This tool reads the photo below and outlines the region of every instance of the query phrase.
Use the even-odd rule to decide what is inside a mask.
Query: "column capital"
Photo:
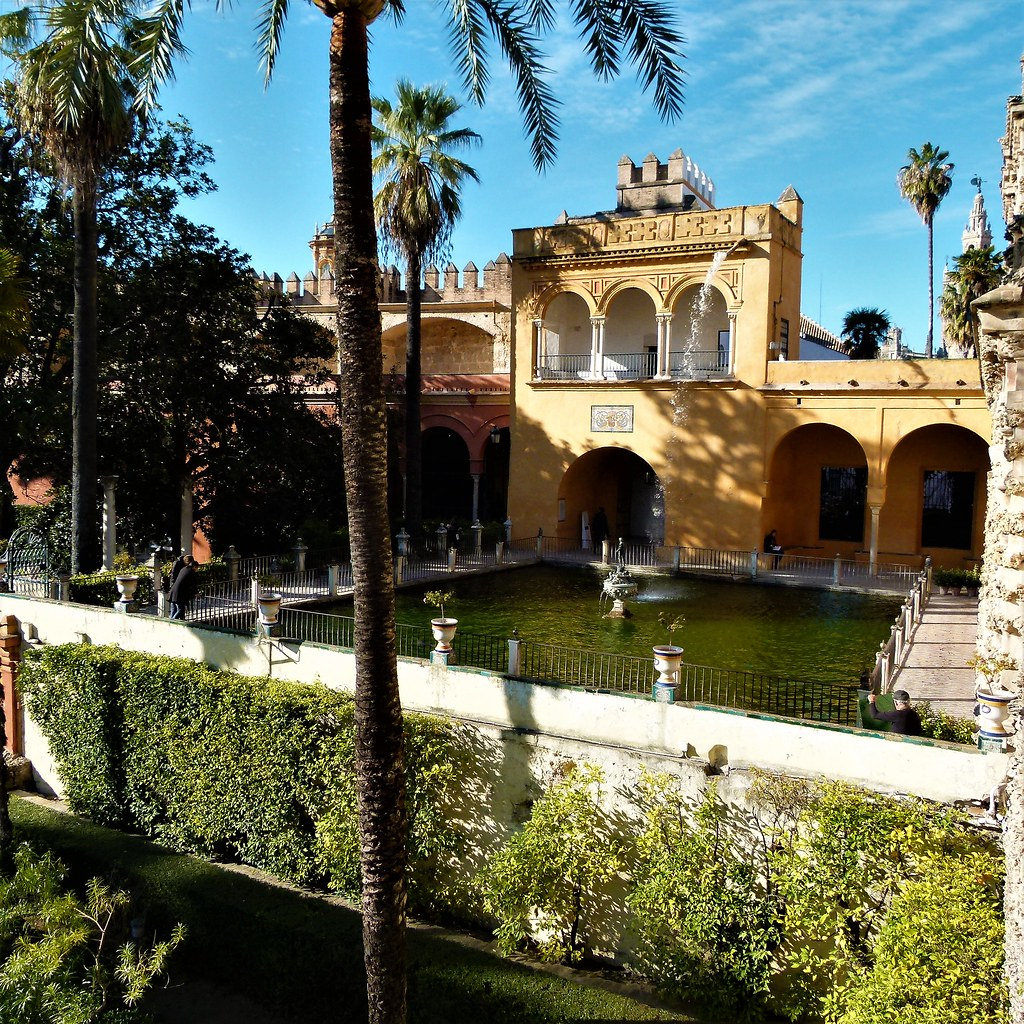
[[[727,317],[729,321],[735,322],[738,315],[738,310],[727,310]]]

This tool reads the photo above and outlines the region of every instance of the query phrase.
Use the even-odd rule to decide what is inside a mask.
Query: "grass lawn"
[[[189,936],[170,964],[174,981],[197,979],[240,994],[269,1011],[279,1023],[366,1020],[360,914],[340,902],[271,883],[262,878],[166,850],[146,840],[99,826],[13,795],[10,809],[19,837],[55,851],[68,866],[76,884],[97,873],[140,895],[148,908],[148,924],[166,933],[176,920],[186,923]],[[409,930],[409,1024],[459,1024],[465,1022],[540,1024],[567,1022],[696,1021],[700,1018],[657,1008],[643,1001],[506,960],[432,929]]]

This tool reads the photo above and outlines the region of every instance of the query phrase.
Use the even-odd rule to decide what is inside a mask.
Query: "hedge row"
[[[354,704],[351,696],[322,687],[251,678],[219,671],[185,660],[127,652],[111,647],[65,645],[46,648],[25,661],[18,678],[60,770],[70,808],[102,824],[138,830],[180,850],[212,858],[246,862],[301,884],[328,887],[352,896],[359,893],[359,868],[354,767]],[[453,841],[449,830],[437,827],[444,817],[443,798],[458,757],[455,729],[438,719],[408,715],[406,727],[410,822],[409,844],[412,894],[424,893],[423,903],[431,903],[433,891],[428,864],[436,864],[439,848]]]

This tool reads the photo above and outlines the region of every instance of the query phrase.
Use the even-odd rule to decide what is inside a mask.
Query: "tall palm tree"
[[[153,19],[138,18],[139,0],[40,0],[32,6],[0,17],[0,48],[15,60],[17,105],[14,116],[23,131],[41,142],[71,192],[75,239],[72,413],[73,423],[72,484],[72,572],[91,571],[99,567],[100,553],[96,501],[97,467],[97,181],[102,170],[129,138],[134,115],[145,110],[160,77],[168,73],[167,67],[146,62],[137,45],[153,27]],[[164,52],[171,55],[182,49],[176,39],[170,39]]]
[[[386,499],[386,429],[380,321],[377,305],[377,237],[374,225],[368,27],[386,8],[398,21],[405,13],[404,0],[312,0],[331,21],[329,48],[329,124],[334,198],[335,254],[343,451],[354,581],[356,689],[356,765],[363,891],[363,933],[370,1023],[398,1024],[406,1018],[405,783],[401,709],[397,679],[392,562]],[[554,157],[558,125],[555,97],[547,82],[539,38],[555,26],[555,0],[447,0],[450,33],[465,86],[474,102],[483,103],[488,81],[487,43],[492,39],[511,66],[536,166],[546,166]],[[566,11],[579,28],[596,75],[613,78],[624,63],[633,64],[644,89],[653,88],[655,106],[665,119],[677,117],[682,105],[681,38],[673,27],[676,7],[668,0],[569,0]],[[143,59],[167,71],[188,0],[163,0],[139,44]],[[258,38],[268,81],[273,74],[291,0],[262,0]]]
[[[875,359],[892,325],[887,311],[875,308],[859,307],[848,312],[844,318],[841,335],[844,341],[844,351],[853,359]]]
[[[911,147],[907,155],[908,163],[901,168],[897,178],[898,186],[903,197],[907,199],[919,214],[928,231],[928,325],[925,354],[926,358],[931,358],[933,354],[934,292],[933,225],[934,215],[943,198],[948,194],[952,183],[953,164],[947,162],[949,154],[926,141],[919,152]]]
[[[452,154],[479,142],[481,136],[470,130],[449,128],[450,121],[463,107],[440,86],[416,87],[403,78],[396,85],[397,103],[393,106],[386,97],[371,100],[376,116],[372,134],[374,174],[378,184],[373,206],[384,249],[392,249],[405,259],[407,308],[405,465],[406,469],[405,519],[408,529],[418,535],[422,524],[421,368],[421,276],[424,260],[439,261],[445,258],[454,227],[461,215],[461,188],[465,179],[480,180],[474,168]]]
[[[977,323],[971,305],[974,300],[997,286],[1003,277],[1003,266],[1001,254],[995,254],[994,245],[979,248],[971,247],[955,258],[953,270],[948,273],[940,302],[940,312],[946,335],[951,347],[955,347],[963,357],[970,357],[977,354]]]

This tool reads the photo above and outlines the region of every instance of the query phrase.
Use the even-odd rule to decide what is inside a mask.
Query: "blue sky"
[[[661,124],[630,70],[612,83],[597,83],[571,28],[551,37],[546,46],[554,89],[562,100],[559,159],[543,176],[534,172],[508,72],[493,51],[491,86],[485,107],[465,106],[458,123],[482,134],[484,144],[469,157],[483,182],[468,186],[451,256],[460,269],[471,259],[479,267],[511,246],[511,229],[552,222],[562,210],[581,215],[614,208],[617,160],[625,153],[639,163],[650,151],[662,158],[681,146],[716,182],[718,206],[773,202],[791,184],[804,199],[803,311],[838,333],[845,311],[863,305],[887,308],[910,346],[922,349],[927,315],[926,230],[894,184],[909,147],[931,141],[949,151],[955,167],[953,188],[936,215],[936,267],[956,254],[973,197],[972,177],[980,174],[996,241],[1001,246],[1003,229],[998,189],[1006,98],[1021,91],[1024,0],[720,0],[716,3],[678,2],[687,78],[684,114],[675,124]],[[185,115],[216,154],[217,194],[188,204],[188,213],[249,255],[257,271],[304,274],[312,268],[308,243],[315,225],[331,215],[327,104],[328,19],[304,0],[293,0],[281,59],[271,87],[265,91],[254,48],[256,0],[238,0],[226,14],[216,14],[212,0],[194,0],[185,39],[193,54],[161,97],[165,115]],[[372,29],[371,76],[374,93],[390,95],[399,75],[422,84],[442,82],[458,97],[462,87],[449,52],[442,6],[430,0],[406,0],[408,15],[401,28],[379,21]]]

